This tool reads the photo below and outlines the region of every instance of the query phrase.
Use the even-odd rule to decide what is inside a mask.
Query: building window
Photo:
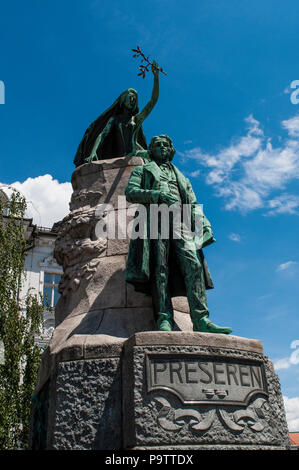
[[[60,295],[58,291],[58,285],[61,279],[61,275],[59,274],[52,273],[48,272],[44,272],[44,283],[43,292],[44,304],[46,307],[50,307],[55,308],[57,302]]]

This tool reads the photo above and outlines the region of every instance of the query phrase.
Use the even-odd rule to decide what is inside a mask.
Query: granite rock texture
[[[59,363],[56,373],[55,402],[55,411],[50,409],[50,413],[55,413],[55,420],[53,424],[53,432],[48,441],[48,449],[67,450],[117,449],[122,447],[121,406],[121,377],[120,358],[100,358],[102,359],[72,361]],[[52,407],[54,402],[52,398]]]
[[[50,384],[48,420],[47,425],[47,449],[68,450],[152,449],[156,450],[205,449],[289,449],[289,441],[284,408],[279,381],[271,362],[264,354],[260,341],[233,336],[188,332],[149,332],[134,333],[128,340],[101,335],[74,335],[72,342],[69,346],[44,355],[45,367],[50,373],[41,377],[37,390],[42,391],[45,384]],[[245,404],[224,404],[223,397],[215,403],[185,403],[168,388],[149,388],[149,380],[147,360],[151,355],[155,357],[170,358],[184,361],[191,356],[193,362],[218,363],[218,379],[223,377],[219,363],[263,364],[265,387],[251,396]],[[224,385],[217,385],[217,389],[223,389]],[[196,377],[190,368],[191,378]],[[208,392],[216,385],[210,384]],[[245,373],[244,380],[248,379]]]
[[[124,424],[125,448],[145,448],[152,449],[170,445],[179,448],[183,446],[209,447],[218,446],[236,448],[244,446],[248,448],[268,448],[287,449],[289,445],[288,432],[279,381],[271,362],[262,352],[258,344],[250,350],[243,349],[250,340],[234,337],[223,337],[226,335],[209,335],[196,345],[196,334],[192,333],[192,346],[186,335],[176,345],[174,340],[160,338],[153,342],[149,334],[143,334],[149,341],[138,337],[138,333],[126,343],[123,367],[127,372],[124,376],[123,390],[124,410],[123,420]],[[147,383],[146,358],[150,354],[171,355],[177,358],[181,355],[201,358],[208,360],[241,362],[246,361],[262,363],[265,373],[268,396],[258,393],[253,396],[247,405],[226,405],[221,400],[216,404],[185,404],[170,390],[160,389],[149,391]],[[242,349],[236,349],[237,341]],[[215,339],[220,343],[215,348]],[[223,338],[224,347],[220,345]],[[209,336],[212,342],[209,346]],[[229,347],[230,339],[232,348]]]

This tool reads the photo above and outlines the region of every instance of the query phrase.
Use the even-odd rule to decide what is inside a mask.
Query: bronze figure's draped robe
[[[122,93],[112,105],[88,127],[80,144],[74,159],[74,164],[78,166],[94,160],[106,159],[124,156],[136,155],[139,152],[145,152],[147,148],[146,140],[143,131],[142,126],[143,122],[151,112],[158,99],[159,93],[159,68],[155,61],[152,65],[152,72],[154,77],[154,81],[151,99],[139,113],[138,100],[138,95],[135,89],[130,88]]]
[[[114,158],[120,156],[124,156],[132,152],[132,145],[133,133],[137,131],[136,126],[132,117],[139,112],[138,104],[136,100],[136,106],[132,114],[125,112],[123,105],[125,95],[126,95],[130,89],[122,93],[112,105],[88,127],[79,146],[74,159],[74,163],[76,167],[86,162],[85,161],[91,154],[97,138],[102,132],[106,133],[102,142],[97,149],[96,153],[99,160],[101,159]],[[141,149],[147,149],[146,139],[143,132],[142,126],[139,127],[136,139],[137,146]]]

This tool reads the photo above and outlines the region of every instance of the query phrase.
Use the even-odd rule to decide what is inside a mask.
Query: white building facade
[[[28,292],[38,295],[42,295],[44,303],[44,333],[43,338],[38,341],[42,347],[48,344],[55,326],[54,310],[59,297],[58,286],[63,272],[62,268],[53,257],[56,234],[50,228],[34,226],[28,242],[24,267],[25,275],[20,296],[21,301]]]

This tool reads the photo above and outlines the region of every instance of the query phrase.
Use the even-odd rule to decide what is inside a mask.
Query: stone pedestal
[[[123,375],[123,448],[145,449],[287,449],[289,445],[288,432],[279,381],[274,371],[272,363],[264,356],[262,345],[259,341],[231,336],[202,333],[155,333],[148,332],[135,334],[124,344]]]
[[[48,449],[93,450],[148,449],[152,450],[259,449],[289,449],[289,438],[279,381],[271,362],[263,353],[262,345],[259,341],[233,336],[186,332],[154,332],[135,333],[127,340],[104,338],[99,335],[84,336],[74,335],[72,342],[61,349],[59,353],[51,353],[49,349],[44,355],[42,371],[50,373],[40,375],[37,387],[37,406],[33,413],[32,447]]]

